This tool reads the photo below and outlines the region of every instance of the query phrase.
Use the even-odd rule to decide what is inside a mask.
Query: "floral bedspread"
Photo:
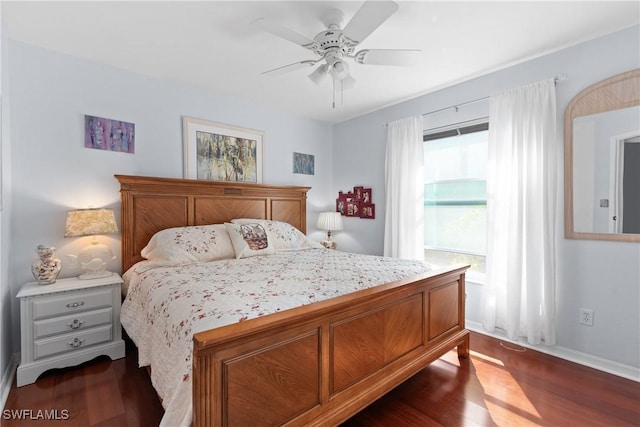
[[[414,276],[429,270],[428,265],[423,262],[354,254],[324,249],[308,249],[296,251],[286,251],[264,256],[171,266],[146,261],[136,264],[124,276],[127,286],[127,295],[121,310],[121,323],[139,349],[139,366],[151,366],[152,383],[162,400],[166,411],[161,425],[171,426],[190,425],[192,417],[191,384],[192,337],[194,333],[330,298],[403,278]]]

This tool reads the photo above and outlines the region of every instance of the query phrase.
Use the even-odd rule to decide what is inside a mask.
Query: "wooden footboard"
[[[399,281],[325,301],[199,333],[194,336],[193,381],[194,426],[298,425],[337,425],[362,409],[457,345],[459,357],[468,357],[470,336],[464,326],[465,273],[467,265],[444,271],[434,272],[409,280]]]

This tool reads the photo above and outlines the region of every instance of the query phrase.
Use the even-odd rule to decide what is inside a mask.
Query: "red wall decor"
[[[355,186],[353,190],[346,193],[339,191],[338,197],[336,200],[336,212],[340,212],[343,216],[364,218],[367,219],[375,219],[375,205],[372,201],[372,192],[371,188],[366,188],[362,186]]]

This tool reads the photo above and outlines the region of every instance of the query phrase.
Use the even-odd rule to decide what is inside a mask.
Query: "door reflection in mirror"
[[[640,161],[637,154],[640,144],[634,141],[640,140],[640,106],[635,106],[575,118],[573,125],[574,148],[573,153],[573,202],[574,228],[575,232],[598,233],[640,233]]]

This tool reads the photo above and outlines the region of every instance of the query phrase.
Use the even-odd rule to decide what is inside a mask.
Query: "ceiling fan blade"
[[[355,61],[362,64],[379,65],[408,66],[415,64],[419,59],[422,52],[421,50],[402,49],[371,49],[367,50],[361,50],[354,55]]]
[[[260,73],[263,75],[267,74],[274,75],[278,75],[282,74],[299,69],[309,67],[314,65],[319,61],[315,60],[305,60],[290,64],[273,69]]]
[[[349,39],[355,44],[359,44],[394,13],[395,13],[399,6],[393,1],[379,1],[367,0],[360,8],[345,27],[342,34]]]
[[[272,22],[267,21],[263,18],[259,18],[251,23],[264,31],[299,45],[305,48],[312,49],[315,43],[312,39],[301,34],[295,31]]]

